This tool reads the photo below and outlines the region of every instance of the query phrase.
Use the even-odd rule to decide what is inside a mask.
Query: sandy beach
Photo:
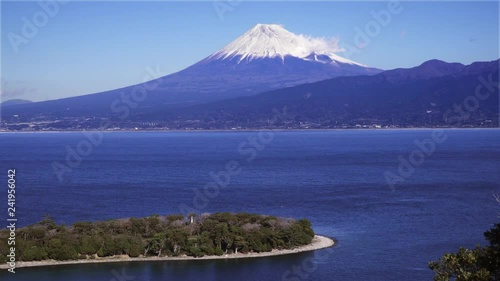
[[[292,249],[278,250],[274,250],[270,252],[256,253],[245,253],[231,254],[219,256],[205,256],[196,258],[190,256],[168,257],[142,257],[132,258],[125,255],[99,258],[94,259],[62,261],[50,260],[26,262],[21,262],[23,261],[16,262],[16,268],[29,267],[63,265],[78,264],[99,263],[122,262],[149,261],[159,261],[182,260],[203,260],[224,259],[253,258],[273,256],[291,254],[327,248],[334,246],[335,242],[333,239],[324,236],[316,235],[315,236],[310,244]],[[8,264],[0,264],[0,269],[5,269],[9,268]]]

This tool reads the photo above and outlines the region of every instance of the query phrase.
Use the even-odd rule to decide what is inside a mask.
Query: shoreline
[[[127,262],[167,261],[188,260],[217,260],[228,259],[251,258],[267,257],[292,254],[328,248],[335,246],[336,242],[335,240],[325,236],[315,235],[311,243],[307,245],[301,246],[293,249],[273,250],[270,252],[238,254],[231,254],[219,256],[205,256],[196,258],[191,256],[167,257],[142,257],[132,258],[124,255],[92,259],[78,260],[58,261],[54,260],[34,261],[25,262],[21,261],[16,262],[15,268],[48,266],[65,265],[87,264],[98,263]],[[0,265],[0,269],[6,269],[10,268],[7,263]]]
[[[169,130],[99,130],[72,130],[50,131],[39,130],[33,131],[12,131],[8,130],[2,131],[0,129],[0,134],[5,133],[68,133],[91,132],[112,133],[116,132],[139,133],[143,132],[150,133],[154,132],[167,133],[176,133],[211,132],[255,132],[266,131],[287,132],[320,131],[347,131],[364,130],[368,131],[373,130],[373,131],[396,130],[432,130],[436,129],[451,130],[498,130],[500,127],[459,127],[461,128],[453,127],[410,127],[406,128],[334,128],[302,129],[298,128],[294,129],[268,128],[264,129],[239,129],[235,130],[227,129],[220,129],[208,130],[210,129],[190,130],[175,129]]]

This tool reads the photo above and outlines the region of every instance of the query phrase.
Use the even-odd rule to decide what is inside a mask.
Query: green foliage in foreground
[[[117,255],[127,255],[131,257],[146,256],[176,256],[185,255],[199,257],[206,255],[219,255],[235,253],[266,252],[275,249],[287,249],[311,243],[314,233],[308,220],[304,219],[296,221],[292,219],[284,219],[270,216],[242,213],[235,214],[229,213],[217,213],[196,215],[191,214],[187,217],[179,215],[160,216],[156,215],[145,218],[134,218],[96,222],[77,222],[70,226],[58,225],[50,218],[46,218],[39,223],[16,230],[16,259],[22,261],[38,261],[47,259],[64,260],[84,259]],[[9,246],[5,243],[0,243],[0,262],[5,262]],[[7,241],[9,233],[4,230],[0,232],[0,241]]]
[[[491,229],[483,234],[490,244],[487,248],[478,246],[474,249],[470,249],[460,248],[458,253],[446,254],[436,262],[430,262],[429,267],[435,272],[434,281],[446,281],[450,280],[463,281],[481,281],[500,280],[500,224],[497,224]]]

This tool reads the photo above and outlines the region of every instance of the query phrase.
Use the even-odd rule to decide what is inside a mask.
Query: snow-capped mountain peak
[[[219,51],[210,56],[211,59],[230,59],[238,57],[240,62],[244,60],[250,61],[257,58],[271,58],[280,57],[283,61],[287,55],[306,60],[327,63],[334,63],[338,62],[352,65],[365,66],[341,57],[333,53],[341,50],[334,41],[330,41],[323,38],[317,38],[301,35],[297,35],[287,30],[283,26],[276,24],[258,24]]]

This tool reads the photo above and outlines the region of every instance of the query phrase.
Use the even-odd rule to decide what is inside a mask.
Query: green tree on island
[[[198,257],[206,255],[220,255],[236,253],[267,252],[276,249],[289,249],[311,243],[314,236],[310,221],[304,219],[298,220],[279,218],[271,216],[243,213],[217,213],[213,214],[189,214],[186,218],[182,215],[172,215],[164,216],[154,215],[144,218],[133,218],[95,222],[77,222],[70,226],[58,225],[48,216],[38,223],[17,230],[16,250],[19,252],[18,261],[37,261],[49,259],[60,260],[89,259],[119,255],[127,255],[131,257],[164,256],[180,256],[184,255]],[[0,262],[6,262],[8,253],[8,246],[4,243],[0,243]],[[9,234],[7,230],[0,230],[0,240],[7,239]]]

